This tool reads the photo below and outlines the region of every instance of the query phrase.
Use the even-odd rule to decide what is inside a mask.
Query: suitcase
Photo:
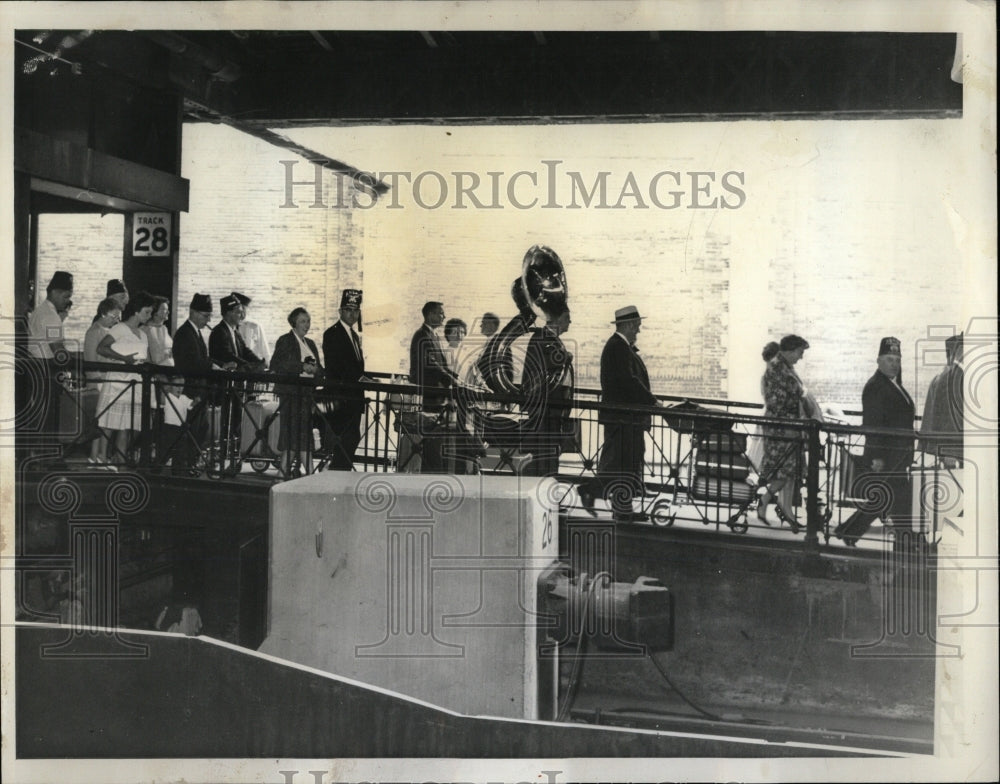
[[[278,455],[278,441],[280,429],[278,407],[278,401],[255,401],[245,402],[241,428],[241,441],[240,448],[244,459],[264,458],[271,459]]]
[[[745,481],[752,471],[752,467],[748,459],[743,454],[725,454],[697,451],[695,459],[695,471],[697,475],[713,476],[731,481]]]
[[[61,388],[59,403],[59,413],[58,440],[64,444],[68,444],[86,441],[91,439],[97,434],[95,418],[99,391],[98,387],[93,386],[68,391],[65,387]]]
[[[692,498],[701,501],[724,504],[742,505],[747,505],[753,496],[754,488],[744,481],[733,481],[713,476],[695,475],[690,488],[690,494]]]
[[[724,480],[728,482],[745,482],[754,468],[745,454],[747,439],[745,434],[728,432],[707,434],[696,438],[693,466],[695,475]]]

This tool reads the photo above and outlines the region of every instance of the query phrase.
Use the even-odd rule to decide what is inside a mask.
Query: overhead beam
[[[353,51],[350,57],[319,52],[289,61],[277,54],[265,63],[253,81],[239,85],[215,85],[211,103],[226,106],[222,113],[258,126],[276,128],[305,124],[366,124],[388,122],[522,123],[671,121],[690,119],[804,117],[960,117],[963,91],[949,78],[955,45],[955,34],[853,33],[688,33],[622,38],[610,33],[584,40],[567,33],[549,33],[534,37],[484,39],[468,46],[459,34],[456,45],[442,46],[439,34],[424,33],[426,48],[386,46]]]
[[[91,211],[95,204],[122,210],[149,209],[174,212],[187,211],[189,204],[189,180],[28,129],[17,127],[15,131],[14,169],[32,177],[32,188],[79,201],[82,211]]]

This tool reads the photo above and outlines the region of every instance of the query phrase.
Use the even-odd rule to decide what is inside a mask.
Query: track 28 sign
[[[136,257],[165,257],[171,255],[171,213],[142,213],[138,212],[133,214],[133,224],[132,255]]]

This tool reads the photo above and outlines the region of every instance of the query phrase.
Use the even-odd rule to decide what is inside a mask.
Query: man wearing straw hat
[[[581,485],[578,491],[584,508],[593,516],[595,496],[609,493],[615,522],[631,522],[643,520],[644,516],[633,511],[632,502],[635,495],[643,493],[643,464],[645,448],[645,433],[652,427],[650,414],[609,410],[602,408],[597,421],[604,426],[604,442],[595,479]],[[650,389],[648,372],[635,344],[643,319],[634,304],[616,310],[613,323],[617,330],[606,342],[601,357],[602,404],[661,406]]]

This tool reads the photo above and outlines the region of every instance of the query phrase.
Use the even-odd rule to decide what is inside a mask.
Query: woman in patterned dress
[[[113,462],[122,463],[126,460],[132,431],[140,429],[142,404],[141,399],[141,378],[138,374],[109,372],[101,389],[97,405],[99,427],[113,432],[111,439],[112,453],[109,459]],[[122,315],[122,321],[114,326],[98,345],[97,354],[103,359],[128,365],[133,365],[148,362],[149,352],[147,334],[141,328],[151,317],[155,302],[149,294],[140,291],[126,306]]]
[[[794,534],[801,529],[792,510],[794,491],[800,476],[803,454],[800,431],[767,424],[763,429],[765,438],[761,475],[768,481],[757,507],[757,516],[765,525],[771,525],[766,514],[767,504],[775,497],[779,517],[788,523]],[[778,353],[768,362],[763,381],[766,417],[783,419],[800,419],[804,386],[793,367],[802,357],[809,344],[806,340],[796,335],[787,335],[780,341]]]

